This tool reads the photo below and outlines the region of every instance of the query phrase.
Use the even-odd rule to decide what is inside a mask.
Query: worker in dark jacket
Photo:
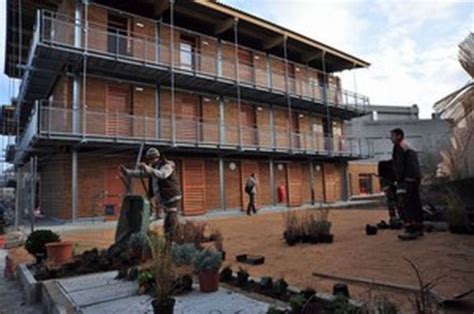
[[[164,231],[167,243],[168,245],[174,240],[177,227],[179,223],[178,216],[178,211],[182,197],[180,185],[176,175],[174,162],[164,158],[156,148],[151,148],[147,150],[145,157],[148,163],[140,163],[137,170],[131,170],[124,167],[121,168],[122,173],[127,176],[138,177],[147,177],[149,181],[148,190],[148,196],[151,200],[154,196],[165,210],[166,214],[164,224]]]
[[[394,145],[392,154],[393,168],[395,176],[395,180],[397,189],[397,198],[399,205],[405,216],[405,233],[398,237],[403,240],[416,239],[423,234],[423,215],[421,203],[419,195],[419,187],[421,180],[421,172],[416,151],[407,144],[404,139],[404,131],[398,128],[391,131],[391,140]]]

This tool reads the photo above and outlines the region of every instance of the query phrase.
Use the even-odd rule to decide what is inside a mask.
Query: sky
[[[346,71],[341,74],[343,88],[369,96],[371,104],[384,105],[419,105],[421,118],[431,118],[433,103],[464,85],[470,78],[457,61],[458,45],[470,32],[474,31],[474,1],[436,0],[427,1],[387,0],[373,1],[311,0],[221,0],[221,2],[273,22],[360,58],[372,64],[369,68],[352,71]]]
[[[371,63],[370,68],[341,72],[343,88],[361,93],[369,96],[371,103],[379,105],[408,105],[417,104],[420,108],[420,117],[430,118],[433,103],[468,82],[468,77],[457,61],[457,46],[474,28],[474,1],[443,0],[421,1],[394,0],[366,1],[321,0],[222,0],[221,2],[258,16],[356,56]],[[11,97],[16,93],[12,81],[4,75],[5,35],[5,8],[6,0],[0,0],[0,104],[8,103]]]

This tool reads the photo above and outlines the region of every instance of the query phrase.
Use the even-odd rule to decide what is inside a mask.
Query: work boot
[[[390,219],[389,223],[390,229],[397,230],[399,230],[403,228],[403,221],[401,219],[397,218],[392,218],[394,219]]]
[[[377,228],[380,229],[388,229],[390,227],[385,220],[381,220],[380,223],[377,224]]]
[[[397,235],[400,240],[415,240],[423,236],[423,231],[418,228],[417,226],[412,224],[413,225],[407,225],[405,228],[405,232],[401,234]]]

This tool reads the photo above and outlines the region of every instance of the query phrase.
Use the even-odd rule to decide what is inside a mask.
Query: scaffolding
[[[46,10],[38,11],[19,95],[19,104],[34,104],[22,133],[18,135],[15,163],[20,166],[31,155],[33,146],[42,148],[52,140],[73,146],[70,162],[72,170],[72,220],[77,219],[77,149],[85,142],[93,144],[118,143],[134,147],[138,144],[178,147],[192,151],[213,151],[222,156],[235,151],[263,156],[271,152],[277,157],[290,155],[303,157],[310,161],[325,158],[341,161],[360,158],[369,155],[361,150],[360,140],[332,134],[332,115],[345,119],[364,114],[369,102],[367,97],[341,88],[329,82],[331,74],[326,72],[326,52],[322,51],[322,71],[288,60],[288,38],[286,32],[281,32],[283,58],[242,46],[239,42],[239,18],[233,20],[233,43],[175,26],[175,0],[169,0],[169,25],[160,20],[150,20],[156,27],[156,37],[151,37],[133,33],[124,35],[118,30],[90,21],[89,12],[90,1],[77,1],[73,16]],[[169,117],[157,111],[155,117],[88,109],[92,105],[87,102],[87,77],[114,78],[121,81],[156,87],[156,100],[158,109],[163,86],[169,91],[171,110]],[[175,93],[190,90],[202,97],[217,97],[220,110],[218,121],[205,121],[176,114]],[[242,126],[242,104],[270,105],[270,126]],[[328,133],[321,132],[293,130],[293,115],[298,112],[325,115]],[[72,104],[59,104],[47,99],[64,67],[72,77]],[[185,51],[175,41],[176,32],[192,35],[211,46],[215,45],[215,51]],[[238,126],[226,125],[222,112],[225,100],[236,99],[238,110]],[[273,107],[287,107],[289,127],[283,131],[275,128]],[[253,56],[264,56],[265,69],[246,64],[239,56],[239,51],[247,51]],[[36,163],[30,159],[18,171],[20,177],[29,171],[31,180],[35,180]],[[27,207],[33,200],[19,199],[17,208],[33,210],[34,206]],[[115,42],[114,49],[99,44],[105,37]],[[223,48],[233,46],[234,58],[223,55]],[[196,137],[183,136],[182,130],[196,129]],[[290,76],[289,68],[301,70],[301,77]],[[118,127],[122,123],[133,126],[133,130],[125,132]],[[282,74],[272,67],[272,63],[285,65]],[[175,56],[189,55],[191,66]],[[169,31],[169,39],[159,35],[160,28]],[[25,191],[33,186],[24,179],[21,188]],[[106,122],[115,120],[115,129],[108,129]],[[227,134],[237,134],[237,140],[233,139]],[[164,134],[163,127],[171,131]],[[132,15],[121,11],[122,16]],[[104,6],[107,10],[119,10]],[[204,137],[205,131],[212,135]],[[248,138],[258,139],[249,142]]]

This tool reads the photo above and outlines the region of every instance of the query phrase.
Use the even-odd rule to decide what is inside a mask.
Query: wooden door
[[[182,160],[183,200],[183,215],[199,215],[205,213],[206,204],[205,199],[205,192],[206,188],[205,181],[205,164],[203,160]]]
[[[324,165],[324,180],[325,188],[326,202],[335,202],[341,200],[342,190],[342,177],[340,168],[335,164],[328,164],[330,163]]]
[[[177,125],[177,129],[178,139],[188,142],[195,142],[199,140],[199,130],[200,108],[199,104],[200,102],[198,97],[193,95],[185,95],[180,96],[180,116],[179,121],[180,121]]]
[[[106,133],[110,136],[130,136],[131,132],[131,118],[130,111],[131,113],[130,98],[130,89],[128,86],[108,85],[107,88],[107,105],[106,128]]]
[[[105,179],[105,192],[103,205],[104,207],[104,216],[111,216],[116,217],[119,215],[121,208],[121,204],[122,198],[125,192],[125,188],[119,176],[119,169],[115,166],[106,166]]]
[[[253,146],[257,145],[257,135],[255,126],[256,122],[255,110],[254,110],[253,106],[249,105],[241,105],[241,117],[242,137],[242,141],[244,146]]]
[[[297,162],[293,162],[288,165],[288,206],[302,206],[302,176],[301,163]]]
[[[280,205],[287,205],[288,203],[288,195],[289,193],[287,175],[287,164],[283,163],[275,162],[274,169],[275,191],[274,191],[276,198],[276,203]],[[280,186],[283,186],[285,191],[286,197],[285,201],[280,201],[278,193]]]
[[[224,177],[225,183],[224,187],[225,191],[225,209],[234,209],[241,208],[242,203],[241,196],[243,187],[241,185],[241,177],[240,162],[236,160],[233,160],[224,162]]]

